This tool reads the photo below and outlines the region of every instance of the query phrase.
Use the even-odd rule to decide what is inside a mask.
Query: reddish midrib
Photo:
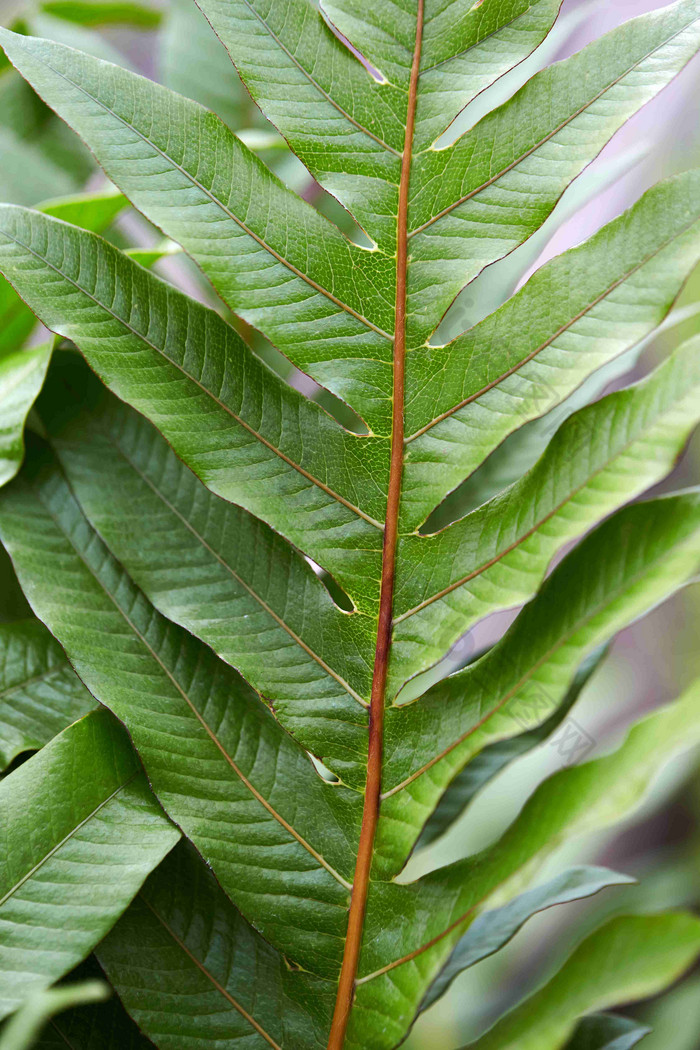
[[[328,1042],[328,1050],[342,1050],[353,1001],[364,923],[375,837],[380,808],[385,696],[388,661],[391,643],[395,567],[404,442],[404,386],[406,335],[406,303],[409,185],[423,25],[424,0],[418,0],[416,39],[411,70],[398,202],[395,325],[393,353],[393,412],[390,473],[384,534],[379,612],[369,719],[369,739],[366,786],[362,821],[344,952],[333,1019]]]

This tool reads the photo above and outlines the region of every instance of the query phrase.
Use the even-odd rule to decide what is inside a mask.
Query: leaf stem
[[[411,68],[399,189],[397,220],[395,327],[393,350],[393,410],[390,472],[383,542],[380,599],[369,720],[369,741],[364,806],[345,945],[333,1019],[328,1042],[328,1050],[342,1050],[354,998],[381,797],[381,782],[386,681],[392,634],[394,585],[399,511],[404,450],[404,421],[409,187],[423,28],[424,0],[418,0],[415,44]]]

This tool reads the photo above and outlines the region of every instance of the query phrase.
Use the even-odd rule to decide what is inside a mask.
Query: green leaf
[[[41,0],[40,6],[42,11],[65,20],[92,27],[105,25],[122,24],[144,28],[152,28],[158,26],[161,20],[161,12],[159,8],[139,0]]]
[[[0,876],[0,1016],[6,1016],[32,994],[42,990],[67,973],[95,947],[130,902],[149,873],[169,851],[180,836],[154,800],[125,732],[106,711],[90,713],[60,734],[41,751],[0,782],[0,808],[3,830]]]
[[[320,183],[351,210],[365,230],[382,245],[393,249],[397,191],[410,67],[416,32],[415,5],[388,6],[369,17],[376,22],[370,27],[366,11],[359,14],[363,24],[341,17],[341,6],[324,4],[320,17],[312,6],[285,0],[272,6],[261,2],[203,0],[200,5],[230,53],[251,94]],[[419,156],[445,129],[463,106],[512,66],[526,57],[548,32],[559,7],[559,0],[517,1],[505,4],[491,4],[478,14],[472,3],[438,4],[433,12],[426,12],[413,144]],[[375,69],[370,77],[324,19],[336,24]],[[384,46],[377,49],[376,30]]]
[[[588,241],[547,263],[501,308],[444,347],[424,347],[412,353],[406,404],[407,451],[403,511],[407,528],[419,526],[432,508],[521,424],[552,409],[595,371],[646,336],[663,320],[700,256],[700,173],[693,171],[665,180],[651,189],[628,211],[602,229]]]
[[[21,464],[24,453],[24,426],[26,418],[43,383],[50,357],[51,343],[28,350],[15,352],[0,358],[0,411],[1,415],[0,432],[0,486],[4,485],[15,475]]]
[[[370,893],[366,928],[372,933],[364,942],[361,970],[347,1043],[350,1048],[394,1046],[405,1035],[417,1006],[476,916],[508,904],[524,890],[547,858],[566,841],[616,823],[638,808],[658,773],[671,758],[700,744],[700,683],[696,682],[678,701],[651,714],[633,727],[623,745],[606,757],[560,771],[541,784],[503,836],[480,853],[433,872],[408,885],[374,881]],[[606,1004],[592,1005],[586,1009],[600,1009]]]
[[[330,786],[317,775],[305,752],[294,744],[250,688],[208,648],[159,615],[104,546],[83,516],[60,470],[45,449],[36,446],[23,474],[0,495],[0,533],[34,610],[58,638],[88,689],[125,723],[160,802],[211,865],[226,892],[270,941],[314,972],[336,973],[342,947],[362,799],[358,794]]]
[[[53,1015],[75,1006],[100,1002],[109,996],[109,989],[104,982],[94,980],[34,993],[6,1026],[0,1037],[0,1050],[27,1050],[36,1044],[36,1038],[45,1024]]]
[[[76,194],[45,201],[37,205],[38,210],[48,215],[87,230],[99,233],[107,229],[128,205],[128,200],[112,187],[101,191]]]
[[[9,57],[42,95],[88,142],[110,177],[155,224],[194,256],[228,304],[320,382],[347,400],[377,432],[388,433],[395,278],[394,246],[406,95],[413,48],[401,51],[401,77],[382,72],[387,83],[373,79],[329,32],[314,9],[297,3],[298,16],[289,18],[289,31],[297,37],[301,29],[315,64],[333,78],[335,98],[318,81],[310,82],[294,53],[285,55],[314,97],[324,96],[347,131],[347,112],[352,111],[350,149],[361,154],[349,167],[370,178],[377,194],[368,195],[364,177],[345,201],[381,249],[373,252],[356,248],[271,176],[225,127],[199,107],[135,75],[45,41],[1,35]],[[683,0],[622,26],[563,63],[539,74],[521,92],[446,150],[415,149],[410,190],[411,261],[407,303],[407,347],[420,348],[463,285],[486,265],[524,241],[543,221],[566,186],[599,151],[614,131],[682,68],[700,46],[700,24],[696,0]],[[252,43],[241,33],[241,44],[255,47],[258,69],[270,80],[269,52],[278,53],[263,20],[248,5],[245,18],[254,25]],[[484,32],[488,52],[496,39],[484,22],[473,20],[476,46]],[[363,33],[353,43],[372,62],[372,46]],[[416,42],[416,17],[410,13],[401,29]],[[557,162],[550,177],[533,176],[554,155]],[[394,31],[392,10],[383,14],[386,32]],[[381,135],[365,133],[368,112]],[[528,175],[531,185],[526,198],[519,186]],[[430,65],[429,32],[422,59]],[[313,241],[323,245],[323,254],[309,250]],[[360,205],[359,187],[373,214]],[[290,4],[278,5],[282,23]]]
[[[377,846],[376,866],[393,874],[403,865],[421,828],[444,789],[469,760],[489,744],[537,727],[551,716],[562,701],[583,658],[687,582],[700,565],[700,492],[691,492],[625,507],[591,534],[562,561],[497,645],[478,661],[433,687],[420,700],[387,709],[382,817]]]
[[[153,1037],[174,1047],[197,1039],[179,1001],[202,996],[206,1043],[230,1042],[220,1018],[252,1046],[325,1043],[329,1050],[389,1050],[404,1039],[424,999],[473,921],[480,952],[501,941],[557,890],[532,890],[532,871],[563,838],[623,816],[663,759],[698,740],[697,689],[654,722],[653,756],[641,728],[609,764],[537,791],[511,829],[487,851],[410,883],[397,878],[440,798],[473,758],[472,785],[557,723],[565,735],[571,684],[582,661],[631,622],[686,584],[700,563],[700,494],[694,490],[641,504],[630,503],[671,471],[698,419],[700,342],[690,340],[641,383],[585,406],[618,360],[661,324],[700,254],[699,175],[693,171],[662,183],[587,243],[546,265],[508,304],[444,346],[437,346],[442,317],[469,281],[540,231],[560,197],[623,123],[677,75],[700,48],[699,0],[680,0],[624,25],[529,80],[510,100],[496,80],[536,49],[558,14],[556,0],[381,0],[370,6],[357,0],[202,0],[206,14],[257,101],[321,185],[337,196],[337,227],[307,200],[292,192],[214,113],[162,86],[57,43],[0,32],[7,54],[43,97],[86,141],[110,178],[140,212],[193,258],[234,316],[229,324],[96,236],[22,207],[0,206],[0,268],[47,326],[76,345],[98,378],[69,356],[58,356],[36,414],[53,449],[33,440],[24,469],[0,495],[0,529],[28,597],[96,698],[125,723],[158,798],[208,864],[235,911],[213,928],[178,895],[167,918],[180,943],[148,918],[133,925],[115,979]],[[564,423],[527,474],[456,522],[451,494],[520,427],[560,405]],[[526,604],[502,640],[462,672],[442,680],[451,647],[485,616]],[[152,969],[126,965],[145,924],[154,930]],[[216,105],[217,71],[203,56],[203,90]],[[288,384],[263,365],[237,331],[276,361]],[[231,962],[231,927],[247,946],[239,970]],[[546,579],[553,558],[595,528]]]
[[[330,222],[289,190],[220,121],[197,104],[119,68],[49,42],[14,36],[2,29],[0,37],[10,56],[26,55],[23,73],[35,68],[42,81],[40,92],[65,116],[79,116],[72,124],[87,141],[96,138],[107,147],[98,157],[108,175],[151,221],[194,256],[230,306],[265,335],[298,365],[351,403],[369,422],[386,432],[390,424],[387,402],[391,387],[394,260],[352,245]],[[137,112],[119,112],[127,96],[137,99]],[[313,244],[325,246],[322,257],[310,249]],[[180,141],[173,140],[172,128],[182,128]],[[50,90],[60,84],[60,102]],[[202,247],[195,250],[188,230]],[[148,111],[148,130],[140,126]],[[154,163],[165,175],[155,175]]]
[[[509,763],[543,742],[559,728],[606,655],[606,646],[588,655],[576,673],[566,695],[550,718],[534,729],[503,740],[486,747],[472,759],[452,781],[424,826],[416,848],[428,845],[447,831],[461,815],[474,797],[486,784],[500,773]]]
[[[194,477],[159,434],[145,419],[108,394],[76,355],[57,355],[40,412],[86,515],[131,576],[160,611],[208,644],[271,702],[278,718],[292,734],[346,777],[353,779],[353,768],[364,765],[364,698],[370,691],[371,638],[360,616],[341,613],[308,563],[268,527],[250,515],[213,495]],[[136,511],[142,526],[137,535],[131,525]],[[187,565],[187,582],[181,586],[183,559]]]
[[[640,384],[612,394],[574,414],[562,425],[535,466],[517,482],[460,521],[432,536],[408,535],[401,540],[404,549],[397,576],[390,695],[410,676],[428,668],[475,622],[498,609],[519,604],[535,594],[556,551],[626,501],[638,495],[672,470],[700,416],[700,338],[683,345]]]
[[[582,867],[570,869],[541,886],[523,893],[499,908],[480,914],[454,949],[447,963],[430,987],[420,1007],[424,1011],[444,994],[455,977],[469,967],[497,951],[510,940],[534,914],[557,905],[585,898],[611,886],[634,882],[632,878],[601,868]]]
[[[630,1050],[652,1031],[649,1027],[627,1018],[612,1014],[599,1014],[584,1018],[578,1025],[571,1040],[567,1045],[567,1050]]]
[[[631,916],[614,919],[594,933],[577,948],[557,974],[542,988],[501,1020],[485,1035],[470,1045],[481,1050],[558,1050],[565,1045],[579,1017],[592,1010],[603,1009],[621,1000],[632,1001],[647,997],[661,990],[682,974],[700,953],[700,922],[693,915],[682,913],[669,913],[652,916]]]
[[[184,1047],[216,1047],[236,1040],[247,1047],[284,1047],[290,1050],[322,1050],[332,1008],[333,986],[307,973],[296,971],[242,919],[193,850],[184,844],[177,847],[146,883],[134,902],[98,949],[99,960],[133,1018],[161,1050],[180,1050]],[[140,961],[138,968],[132,963],[137,955]]]
[[[2,267],[49,327],[78,344],[90,363],[119,396],[151,418],[180,455],[212,491],[243,506],[266,521],[345,583],[352,583],[360,603],[368,590],[368,579],[378,568],[382,538],[381,517],[387,467],[386,441],[349,434],[316,405],[275,377],[217,314],[179,292],[96,236],[25,209],[4,206],[0,208]],[[373,586],[365,603],[374,612],[376,597]],[[314,443],[303,439],[307,430],[315,434]],[[369,622],[367,628],[370,648],[373,629]]]
[[[38,620],[24,620],[0,625],[0,772],[6,768],[23,751],[39,749],[65,728],[88,712],[94,705],[93,699],[72,670],[61,649],[43,625]]]

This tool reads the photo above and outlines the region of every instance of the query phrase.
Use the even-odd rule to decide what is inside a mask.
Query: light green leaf
[[[0,363],[6,355],[11,354],[21,348],[32,331],[36,324],[36,317],[25,305],[9,283],[4,278],[0,277]]]
[[[126,249],[124,253],[130,258],[146,269],[151,269],[156,263],[180,253],[181,249],[171,241],[165,240],[158,245],[152,248],[134,248]]]
[[[561,969],[546,985],[500,1021],[486,1035],[469,1045],[482,1050],[557,1050],[565,1045],[581,1015],[592,1010],[603,1009],[620,1001],[633,1001],[655,994],[680,976],[700,953],[700,922],[693,915],[682,913],[669,913],[653,916],[631,916],[614,919],[594,933],[577,948]]]
[[[585,898],[611,886],[634,882],[632,878],[602,868],[582,867],[570,869],[546,883],[521,894],[499,908],[480,914],[454,949],[447,963],[429,989],[421,1005],[421,1010],[425,1010],[444,994],[455,977],[469,967],[497,951],[515,935],[528,919],[539,912],[557,905]]]
[[[154,800],[125,732],[107,711],[93,712],[65,730],[43,749],[0,782],[0,808],[3,831],[0,888],[0,1017],[14,1011],[29,995],[42,990],[67,973],[95,947],[130,902],[149,873],[169,851],[180,836]]]
[[[26,418],[43,383],[51,353],[51,343],[28,350],[14,352],[0,358],[0,486],[5,484],[15,475],[21,464],[24,453],[24,426]]]
[[[35,325],[35,317],[16,293],[0,277],[0,487],[12,478],[21,464],[24,452],[24,426],[26,418],[43,383],[51,352],[51,343],[25,350],[19,349]],[[46,202],[38,207],[44,212],[88,229],[101,230],[107,228],[128,203],[122,195],[110,190],[102,193],[81,194]]]
[[[128,200],[112,187],[101,191],[76,194],[45,201],[37,205],[38,210],[45,214],[75,225],[83,229],[98,233],[107,229],[121,212],[128,206]]]
[[[105,230],[128,204],[126,198],[112,189],[99,192],[78,194],[55,198],[37,206],[42,212],[97,232]],[[36,324],[36,317],[4,279],[0,277],[0,362],[4,354],[20,349]]]
[[[566,695],[550,718],[534,729],[489,745],[471,759],[449,785],[424,827],[415,848],[427,846],[448,830],[464,811],[476,794],[511,762],[540,744],[557,731],[593,675],[597,670],[607,650],[604,646],[588,656],[578,670]]]
[[[486,116],[448,150],[428,150],[417,157],[412,169],[412,197],[409,218],[409,241],[414,262],[410,269],[407,309],[413,318],[409,345],[417,346],[431,333],[456,294],[487,265],[510,252],[540,226],[572,179],[594,158],[618,128],[678,73],[700,47],[700,12],[696,0],[683,0],[623,24],[571,57],[538,73],[508,103]]]
[[[93,27],[105,25],[122,24],[144,28],[152,28],[158,26],[161,20],[161,11],[159,7],[137,0],[41,0],[40,7],[46,13],[71,22]]]
[[[24,620],[0,625],[0,771],[4,770],[20,752],[40,748],[69,725],[87,713],[94,705],[94,701],[73,671],[61,649],[39,620]]]

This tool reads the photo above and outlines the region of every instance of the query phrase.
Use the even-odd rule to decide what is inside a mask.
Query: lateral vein
[[[285,830],[323,867],[346,889],[350,890],[351,886],[274,808],[260,793],[242,771],[201,714],[195,707],[187,693],[122,607],[118,603],[115,597],[89,564],[68,534],[62,530],[63,534],[83,564],[148,653],[152,656],[190,709],[205,731],[235,773],[244,785],[256,799]],[[51,510],[47,507],[48,512],[60,528]]]
[[[424,231],[437,221],[446,216],[484,190],[488,188],[546,143],[603,96],[608,91],[613,88],[645,61],[652,57],[657,51],[666,46],[685,31],[697,19],[693,19],[660,43],[650,51],[642,56],[613,80],[606,85],[593,97],[571,114],[549,133],[504,168],[482,184],[445,208],[408,234],[409,239]]]
[[[166,931],[216,989],[240,1014],[268,1044],[276,1050],[282,1050],[281,1046],[269,1035],[255,1019],[216,979],[213,975],[177,935],[172,928],[153,907],[141,892],[139,897]]]
[[[49,860],[94,817],[127,786],[135,779],[140,771],[136,770],[105,799],[101,802],[82,820],[59,842],[16,883],[5,894],[0,900],[0,908],[4,905],[15,892],[19,889]]]
[[[506,379],[517,372],[551,345],[613,292],[633,276],[659,254],[699,223],[696,218],[658,246],[633,267],[629,269],[580,310],[575,316],[568,321],[527,355],[493,380],[454,406],[439,415],[404,440],[407,445],[424,434],[435,426],[493,389]]]
[[[77,282],[65,274],[42,255],[18,239],[8,234],[4,234],[25,250],[29,252],[78,290],[89,298],[101,309],[181,372],[188,379],[254,437],[283,461],[332,498],[378,529],[383,530],[384,526],[320,481],[276,447],[250,425],[181,365],[168,356],[161,347],[155,344],[109,307]]]
[[[87,90],[47,62],[46,64],[55,74],[80,91],[91,101],[116,119],[148,145],[203,193],[249,236],[274,258],[312,288],[327,298],[342,310],[390,342],[393,337],[338,298],[326,288],[319,284],[270,246],[263,238],[256,234],[218,198],[168,154],[145,135],[103,102],[92,95]]]

